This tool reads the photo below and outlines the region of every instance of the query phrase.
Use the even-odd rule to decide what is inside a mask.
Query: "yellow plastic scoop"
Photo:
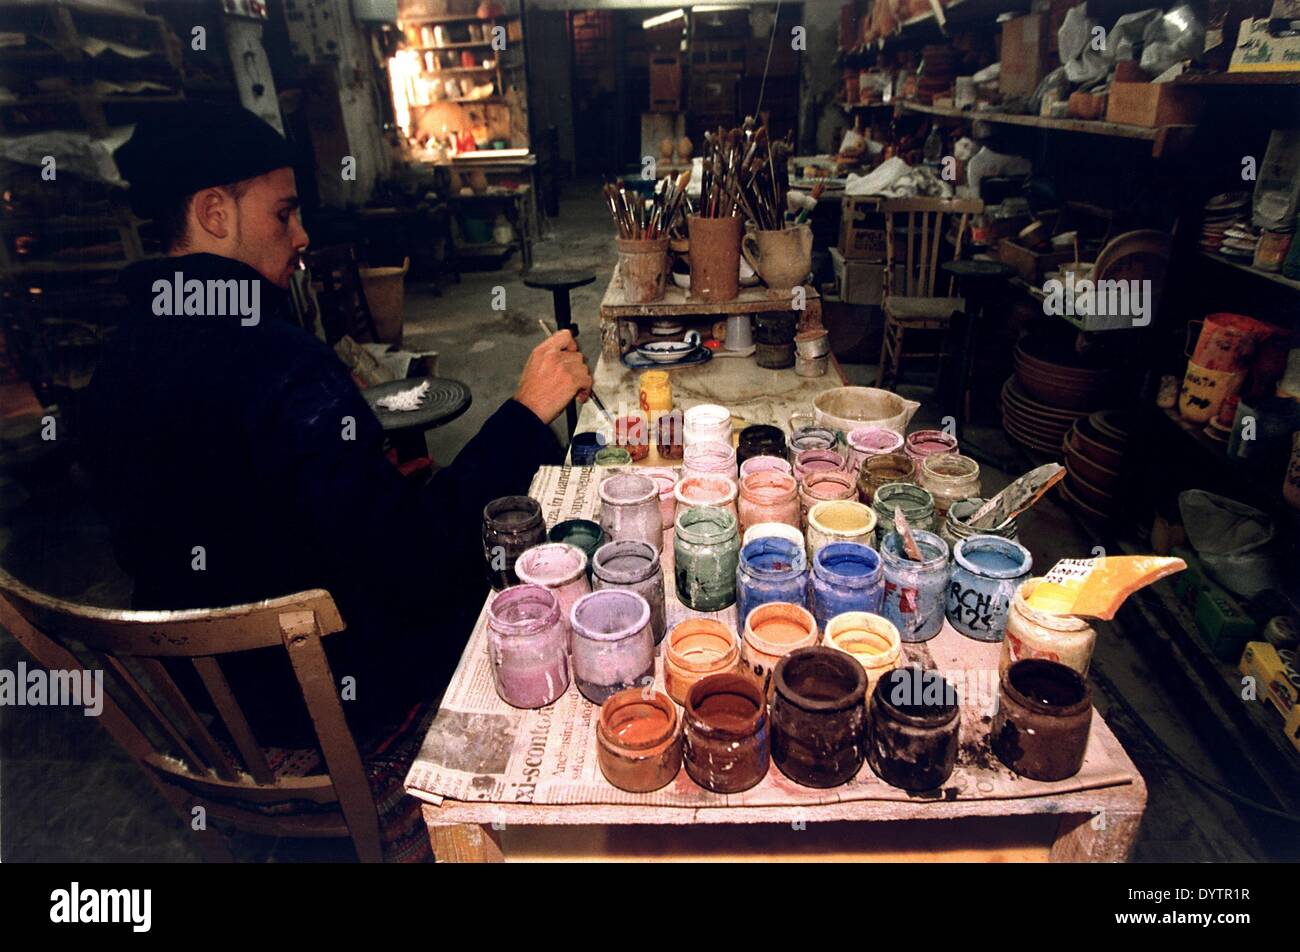
[[[1118,556],[1089,559],[1069,559],[1059,561],[1043,578],[1026,599],[1030,608],[1052,614],[1070,615],[1109,620],[1133,592],[1162,578],[1185,569],[1187,564],[1180,558],[1150,556]]]

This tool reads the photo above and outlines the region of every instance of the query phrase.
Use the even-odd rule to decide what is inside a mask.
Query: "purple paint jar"
[[[809,572],[804,547],[787,539],[775,536],[763,536],[742,547],[736,572],[737,624],[742,630],[749,613],[758,606],[770,602],[786,602],[806,608],[807,604]]]
[[[593,590],[622,589],[635,592],[646,600],[651,609],[651,625],[656,646],[663,638],[666,630],[665,615],[664,577],[658,550],[646,543],[634,540],[606,543],[593,556]]]
[[[942,453],[956,453],[959,446],[957,438],[943,431],[930,429],[914,431],[905,437],[904,452],[916,462],[919,474],[921,462],[925,457]]]
[[[796,456],[793,465],[793,474],[797,480],[804,480],[813,473],[826,472],[847,472],[848,466],[847,459],[835,449],[813,449],[801,452]]]
[[[487,610],[487,637],[497,693],[507,703],[518,708],[539,708],[551,704],[564,693],[569,683],[567,630],[561,620],[558,601],[550,590],[536,585],[519,585],[507,589],[494,597]]]
[[[856,476],[860,472],[863,461],[869,457],[902,451],[904,439],[901,434],[887,428],[878,426],[865,426],[850,431],[846,438],[850,453],[850,472]]]
[[[594,591],[579,599],[570,611],[570,623],[574,634],[573,649],[574,680],[583,696],[593,703],[600,704],[619,691],[632,686],[647,686],[653,683],[655,647],[651,627],[651,611],[646,599],[634,592],[618,589]]]
[[[652,479],[632,473],[612,475],[602,481],[599,488],[601,502],[600,523],[609,541],[633,540],[642,541],[660,549],[663,542],[663,533],[658,486]]]
[[[789,475],[793,475],[793,467],[786,458],[766,455],[760,455],[748,458],[740,464],[739,473],[742,480],[747,476],[757,472],[768,471],[778,471]]]

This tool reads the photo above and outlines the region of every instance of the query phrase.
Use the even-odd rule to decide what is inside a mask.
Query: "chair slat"
[[[94,650],[92,653],[106,669],[112,670],[129,695],[152,717],[157,727],[164,732],[179,751],[181,755],[193,769],[204,769],[210,766],[193,748],[168,716],[159,708],[150,695],[120,660],[104,652]]]
[[[931,289],[928,276],[931,270],[930,251],[930,245],[929,241],[931,214],[923,211],[920,215],[922,226],[920,242],[920,255],[918,271],[918,298],[931,295]]]
[[[916,232],[914,212],[908,212],[908,242],[906,262],[907,276],[907,296],[916,296],[915,283],[915,248],[914,250]]]
[[[214,703],[218,714],[239,751],[247,770],[259,784],[270,785],[274,783],[274,775],[218,663],[213,657],[191,659],[192,663]]]
[[[934,295],[936,282],[937,271],[945,222],[945,215],[941,212],[935,214],[933,237],[933,244],[930,257],[929,272],[926,287],[926,295]]]
[[[152,683],[162,696],[163,700],[175,713],[213,771],[224,780],[236,780],[237,766],[229,756],[220,746],[160,661],[152,658],[143,658],[139,661],[148,674]]]

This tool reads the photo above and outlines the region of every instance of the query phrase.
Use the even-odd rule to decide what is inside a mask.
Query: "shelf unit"
[[[1289,278],[1279,273],[1263,271],[1250,265],[1234,261],[1214,253],[1198,250],[1197,254],[1201,257],[1214,261],[1220,264],[1233,269],[1285,287],[1295,291],[1300,291],[1300,281]]]

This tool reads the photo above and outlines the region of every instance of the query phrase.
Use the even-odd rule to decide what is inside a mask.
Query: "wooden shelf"
[[[450,50],[471,48],[492,47],[491,41],[471,41],[469,42],[456,42],[444,44],[440,46],[408,46],[404,48],[421,52]]]
[[[847,56],[860,56],[876,53],[885,49],[911,42],[918,42],[947,35],[949,25],[964,27],[977,23],[986,24],[989,28],[1000,27],[996,22],[996,15],[1005,12],[1025,13],[1029,8],[1029,3],[1024,0],[1016,0],[1000,5],[992,5],[984,0],[955,0],[943,7],[943,22],[938,21],[933,9],[914,16],[902,22],[896,32],[887,38],[877,39],[872,46],[861,45],[849,50],[840,50],[841,54]]]
[[[837,105],[846,112],[851,112],[855,110],[878,109],[891,109],[895,106],[894,102],[884,103],[886,102],[852,103],[852,104],[837,100]]]
[[[435,77],[444,73],[465,73],[496,72],[497,66],[483,67],[479,66],[477,67],[458,67],[444,68],[432,71],[424,70],[420,74],[426,77]]]
[[[1176,138],[1189,135],[1196,127],[1192,125],[1172,125],[1153,128],[1094,120],[1067,118],[1062,119],[991,111],[960,110],[953,107],[927,105],[911,101],[901,101],[902,108],[908,111],[972,121],[979,120],[993,123],[1153,142],[1152,153],[1156,158],[1163,155],[1170,135]]]
[[[1288,71],[1284,72],[1256,72],[1222,73],[1181,76],[1174,80],[1174,85],[1205,86],[1296,85],[1300,85],[1300,71]]]
[[[402,24],[442,24],[472,22],[494,22],[502,20],[518,19],[518,14],[506,14],[485,18],[470,14],[465,15],[451,15],[424,17],[405,17],[399,18]]]
[[[1288,278],[1279,273],[1268,272],[1257,269],[1252,266],[1233,261],[1218,254],[1201,250],[1197,251],[1200,256],[1217,262],[1228,267],[1300,292],[1300,281]]]

